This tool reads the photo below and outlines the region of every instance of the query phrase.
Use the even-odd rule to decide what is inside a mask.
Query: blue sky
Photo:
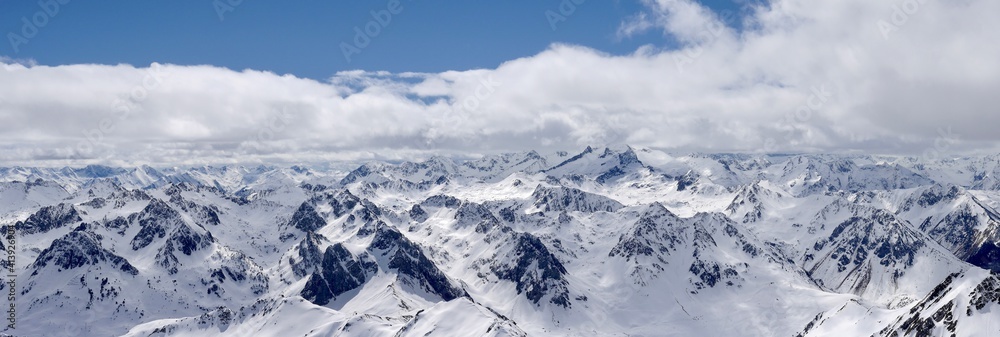
[[[83,63],[148,65],[152,62],[186,65],[207,64],[239,70],[248,68],[323,80],[337,72],[351,69],[427,72],[497,67],[502,62],[539,53],[555,42],[582,45],[612,54],[629,54],[646,43],[669,48],[671,42],[659,31],[650,31],[623,39],[616,34],[621,22],[644,10],[643,4],[635,0],[606,1],[588,0],[573,6],[576,10],[553,28],[546,16],[547,11],[558,12],[563,1],[548,0],[480,1],[401,0],[401,9],[359,54],[352,55],[349,63],[343,55],[340,43],[352,44],[356,27],[362,28],[374,20],[370,13],[387,9],[388,1],[266,1],[262,0],[110,1],[70,1],[59,8],[27,43],[12,49],[9,33],[21,34],[25,18],[31,20],[44,9],[35,1],[0,0],[0,30],[7,38],[0,45],[0,54],[15,59],[32,59],[45,66]],[[702,3],[717,11],[737,9],[739,4],[729,0],[715,0]],[[215,4],[236,4],[220,18]]]

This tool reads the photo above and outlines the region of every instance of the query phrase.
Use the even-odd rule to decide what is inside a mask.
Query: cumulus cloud
[[[847,152],[917,154],[998,150],[999,133],[1000,45],[996,44],[1000,23],[991,17],[1000,11],[1000,2],[985,0],[851,0],[828,2],[788,0],[759,3],[747,2],[739,16],[716,12],[687,0],[646,0],[647,10],[623,23],[618,33],[623,36],[656,29],[679,47],[646,46],[627,56],[610,55],[580,46],[557,44],[538,54],[506,62],[496,68],[432,73],[340,72],[324,82],[253,70],[235,71],[219,67],[154,64],[147,66],[84,64],[52,67],[0,58],[0,164],[94,162],[167,164],[259,160],[297,161],[380,158],[399,159],[430,153],[468,154],[527,149],[574,149],[589,144],[628,144],[676,151],[739,152]]]

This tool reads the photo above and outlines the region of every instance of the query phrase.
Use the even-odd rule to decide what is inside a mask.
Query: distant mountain
[[[0,333],[21,336],[632,336],[691,335],[758,336],[982,336],[1000,330],[1000,192],[998,155],[941,160],[861,155],[668,154],[648,148],[594,146],[575,152],[542,153],[527,151],[460,160],[440,156],[402,163],[371,162],[338,171],[343,165],[276,167],[272,166],[116,167],[93,165],[80,168],[0,167],[0,230],[17,233],[13,245],[5,240],[2,247],[12,249],[18,326]]]

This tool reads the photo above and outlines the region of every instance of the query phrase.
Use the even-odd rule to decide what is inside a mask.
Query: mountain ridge
[[[0,225],[18,231],[17,262],[21,328],[2,332],[33,336],[105,335],[226,336],[254,331],[259,335],[278,335],[287,329],[307,336],[487,335],[494,336],[657,334],[668,329],[678,334],[825,335],[846,322],[859,321],[852,334],[916,336],[942,326],[960,336],[974,336],[1000,305],[994,273],[998,271],[1000,189],[986,183],[992,157],[934,161],[857,155],[761,155],[704,154],[680,156],[639,148],[589,147],[577,154],[528,151],[458,161],[444,157],[398,164],[373,162],[348,170],[295,166],[206,166],[183,169],[127,168],[95,165],[77,169],[0,168]],[[458,317],[469,323],[456,325],[447,318]],[[52,316],[78,319],[40,320]]]

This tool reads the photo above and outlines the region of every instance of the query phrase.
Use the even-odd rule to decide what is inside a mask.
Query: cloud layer
[[[615,56],[573,45],[555,45],[537,55],[509,61],[494,69],[422,73],[341,72],[323,82],[253,70],[236,71],[210,66],[151,65],[146,67],[100,65],[36,66],[0,59],[0,165],[87,162],[171,164],[194,164],[207,162],[351,160],[378,157],[392,159],[430,153],[477,153],[530,149],[575,149],[587,144],[627,144],[677,151],[732,152],[861,152],[935,156],[973,151],[998,151],[1000,117],[1000,22],[993,18],[1000,10],[1000,2],[988,0],[786,1],[746,5],[740,15],[717,13],[688,0],[649,0],[646,11],[621,25],[621,37],[649,30],[663,31],[665,40],[680,42],[681,48],[645,47],[628,56]]]

